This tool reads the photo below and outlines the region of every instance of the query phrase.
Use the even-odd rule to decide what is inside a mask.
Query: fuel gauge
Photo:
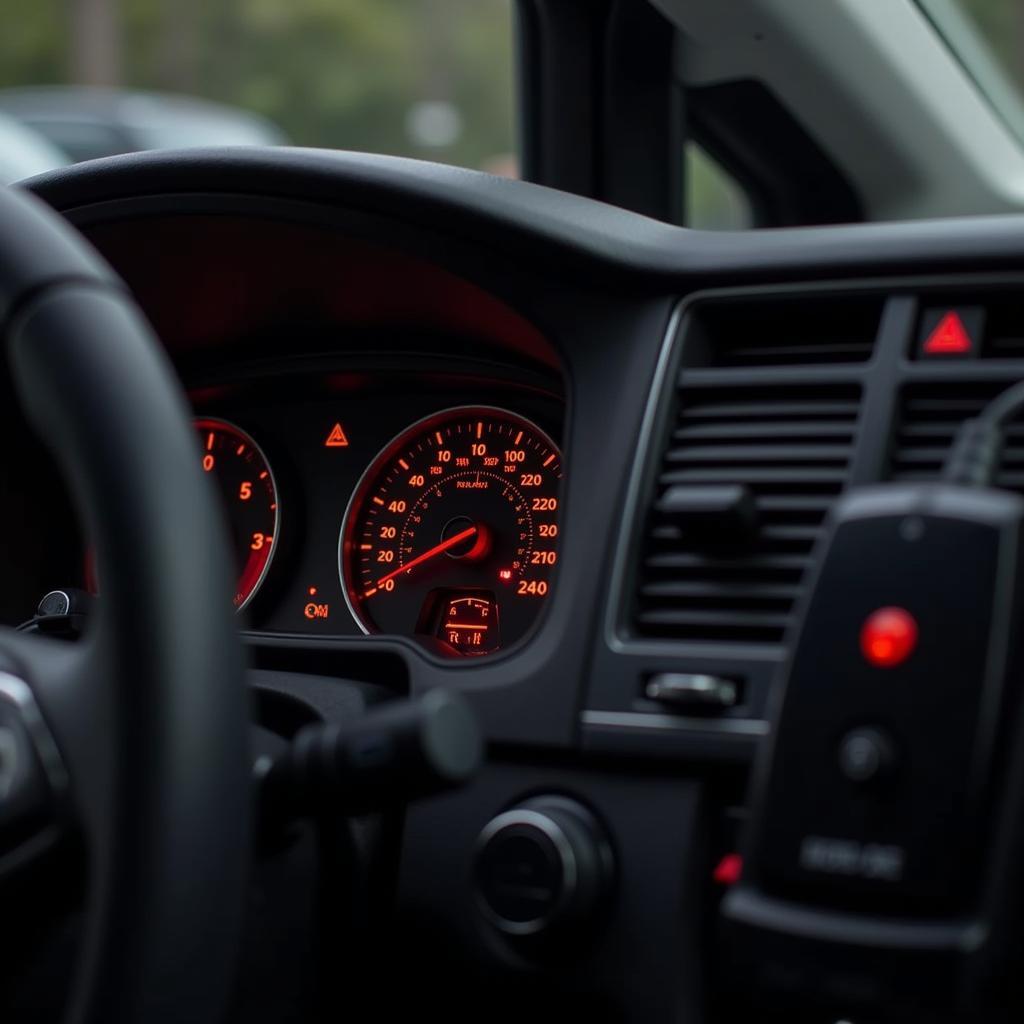
[[[485,591],[443,591],[432,594],[425,607],[421,622],[433,624],[433,631],[436,636],[461,655],[480,655],[492,653],[501,647],[497,602],[493,593]]]

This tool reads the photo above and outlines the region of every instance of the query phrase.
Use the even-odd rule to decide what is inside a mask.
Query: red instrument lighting
[[[559,557],[560,456],[554,443],[537,426],[515,414],[491,407],[466,406],[445,410],[414,423],[388,445],[369,466],[348,505],[339,542],[339,569],[348,604],[363,631],[433,638],[447,654],[486,655],[527,635],[549,595]]]
[[[377,582],[378,587],[421,564],[430,560],[478,535],[478,527],[473,525],[438,544],[382,577]]]
[[[890,668],[900,665],[911,655],[917,645],[918,627],[915,618],[904,609],[897,607],[883,607],[872,613],[864,623],[860,635],[861,650],[866,660],[875,667]]]
[[[220,493],[226,511],[238,567],[238,579],[233,602],[237,609],[245,607],[264,581],[272,562],[279,519],[277,491],[269,464],[254,439],[235,425],[215,418],[202,418],[194,424],[200,443],[203,469],[211,475]]]
[[[345,431],[340,422],[336,422],[324,442],[324,446],[328,448],[335,448],[348,447],[350,442]]]

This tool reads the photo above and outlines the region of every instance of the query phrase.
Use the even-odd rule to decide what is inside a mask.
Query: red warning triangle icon
[[[962,354],[970,353],[973,348],[973,342],[961,318],[956,311],[951,310],[944,315],[922,346],[922,354],[927,355],[939,355]]]
[[[340,422],[335,424],[324,443],[325,447],[332,448],[343,447],[347,447],[350,443]]]

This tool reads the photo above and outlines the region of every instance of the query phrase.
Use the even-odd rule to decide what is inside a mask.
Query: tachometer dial
[[[203,469],[214,476],[222,496],[238,565],[239,576],[233,602],[237,610],[246,607],[265,579],[274,553],[279,521],[278,495],[271,467],[255,441],[241,429],[223,420],[204,418],[196,421],[195,426],[200,438]]]
[[[488,654],[521,638],[530,629],[550,592],[558,556],[560,455],[556,446],[537,426],[515,414],[487,406],[450,409],[414,424],[387,446],[365,473],[345,515],[340,546],[342,584],[352,612],[364,631],[435,637],[450,654]]]

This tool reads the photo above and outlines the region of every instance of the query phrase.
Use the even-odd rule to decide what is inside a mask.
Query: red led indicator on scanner
[[[864,623],[860,635],[861,650],[866,660],[872,665],[879,668],[892,668],[904,663],[916,648],[918,637],[918,629],[916,621],[910,613],[900,607],[883,607],[872,613]]]

